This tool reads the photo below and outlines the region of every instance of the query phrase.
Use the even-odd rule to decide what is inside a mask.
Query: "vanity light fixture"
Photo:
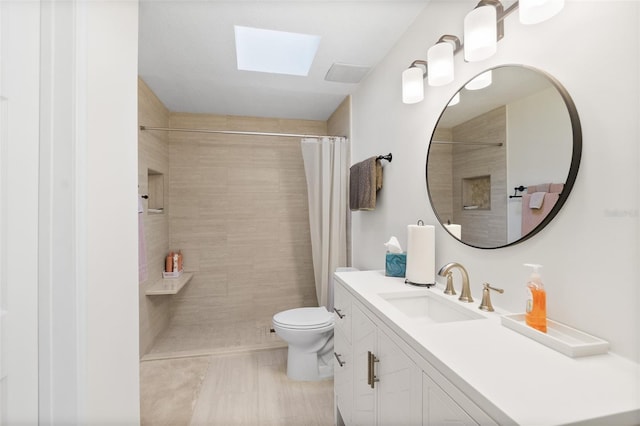
[[[519,21],[523,24],[534,24],[542,22],[554,16],[562,10],[564,6],[564,0],[519,0]]]
[[[471,62],[480,61],[488,58],[497,52],[497,42],[503,35],[503,21],[498,22],[498,16],[502,14],[503,8],[500,2],[496,0],[481,0],[476,7],[465,16],[464,21],[464,56],[466,61]]]
[[[424,98],[424,78],[427,73],[427,61],[415,60],[402,74],[402,93],[403,103],[410,104],[421,102]],[[420,67],[424,67],[424,70]]]
[[[454,77],[454,54],[461,49],[461,43],[457,36],[449,35],[444,35],[427,51],[428,75],[428,84],[431,86],[440,86],[445,85],[453,81]]]
[[[424,82],[419,78],[420,72],[423,79],[428,76],[428,83],[432,86],[441,86],[452,82],[454,78],[453,56],[464,47],[464,60],[468,62],[485,60],[497,51],[497,42],[504,37],[504,19],[514,11],[520,8],[520,22],[524,24],[532,24],[541,22],[554,16],[564,7],[564,0],[517,0],[505,10],[500,0],[480,0],[476,7],[464,17],[464,46],[456,36],[444,35],[427,52],[427,61],[419,60],[413,61],[408,69],[404,71],[402,76],[403,88],[403,103],[416,103],[424,100]],[[465,86],[470,90],[476,90],[491,84],[491,73],[484,73]],[[421,72],[417,65],[424,66],[425,71]]]
[[[492,82],[492,71],[490,70],[479,75],[465,85],[465,89],[470,90],[479,90],[489,86]]]

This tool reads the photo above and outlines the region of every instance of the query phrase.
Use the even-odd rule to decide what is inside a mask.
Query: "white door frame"
[[[2,62],[0,73],[0,269],[0,424],[77,423],[82,417],[86,362],[86,338],[84,317],[86,274],[86,156],[84,140],[86,89],[86,22],[84,1],[27,2],[0,0],[0,50]]]
[[[85,382],[86,337],[84,315],[86,284],[86,159],[86,106],[86,19],[84,1],[45,1],[41,3],[40,128],[39,233],[39,416],[41,422],[48,424],[60,423],[77,424],[82,417]]]
[[[0,0],[0,215],[0,408],[0,424],[135,424],[139,423],[139,368],[137,230],[137,66],[138,0]]]
[[[0,119],[0,242],[0,306],[2,313],[0,320],[0,421],[4,424],[33,424],[38,422],[38,231],[39,80],[40,2],[20,2],[3,0],[0,4],[0,58],[1,62],[0,77],[1,114]]]

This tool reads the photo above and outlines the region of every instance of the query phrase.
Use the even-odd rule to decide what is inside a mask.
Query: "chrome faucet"
[[[469,282],[469,278],[467,270],[460,264],[456,262],[452,262],[445,265],[439,270],[438,275],[444,277],[446,276],[448,279],[448,286],[444,293],[451,294],[455,294],[452,288],[449,288],[452,281],[451,276],[451,269],[455,268],[459,269],[461,274],[462,280],[462,287],[461,294],[459,298],[460,301],[471,303],[473,300],[471,294]]]

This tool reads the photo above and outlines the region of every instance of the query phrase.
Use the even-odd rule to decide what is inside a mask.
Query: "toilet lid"
[[[325,309],[327,308],[323,307],[311,307],[297,308],[281,312],[274,315],[273,320],[280,324],[291,327],[316,327],[328,324],[333,322],[334,316]]]

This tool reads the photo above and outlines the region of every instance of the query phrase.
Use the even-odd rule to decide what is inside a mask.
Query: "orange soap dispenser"
[[[524,264],[524,266],[531,267],[533,270],[531,275],[526,285],[528,296],[526,306],[525,320],[527,325],[545,333],[547,332],[546,303],[546,293],[539,272],[542,265],[532,264]]]

